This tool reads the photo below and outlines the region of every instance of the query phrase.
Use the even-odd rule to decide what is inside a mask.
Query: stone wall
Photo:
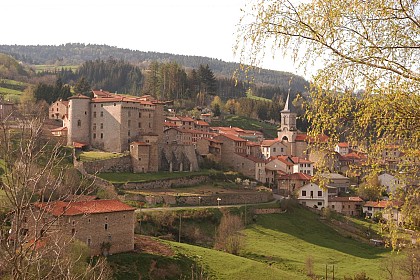
[[[86,162],[78,162],[78,164],[83,166],[84,170],[86,170],[86,172],[90,174],[94,174],[98,172],[132,172],[132,165],[131,158],[128,154],[127,156],[103,160],[92,161]]]
[[[195,176],[197,177],[171,179],[151,181],[147,182],[129,182],[118,187],[126,190],[130,190],[155,189],[166,189],[174,187],[192,186],[200,184],[205,182],[209,180],[209,176]]]
[[[167,195],[150,195],[130,194],[126,194],[124,198],[125,200],[136,201],[144,202],[150,205],[163,204],[178,206],[189,205],[212,206],[218,205],[218,198],[220,198],[219,203],[220,206],[224,205],[251,204],[267,202],[273,200],[272,192],[247,192],[245,193],[219,194],[198,196],[198,195],[185,196]]]

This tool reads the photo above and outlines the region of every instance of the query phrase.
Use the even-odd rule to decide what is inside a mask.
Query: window
[[[371,211],[372,209],[372,207],[368,207],[368,210]]]
[[[87,115],[87,111],[85,111],[85,115]]]
[[[129,137],[131,133],[129,132],[131,131],[128,131],[128,135]]]
[[[103,104],[101,104],[101,107],[103,107]]]
[[[141,123],[139,121],[138,126],[140,129],[141,127]]]
[[[140,119],[142,115],[140,111],[139,113],[139,117]]]
[[[128,117],[131,117],[131,111],[128,111]]]
[[[104,115],[102,110],[100,113],[100,117],[103,117]]]
[[[306,191],[302,190],[302,196],[306,196]]]
[[[100,129],[103,129],[103,123],[100,124]]]
[[[93,139],[96,139],[96,133],[93,133]]]
[[[100,136],[101,139],[103,139],[103,133],[101,133]]]
[[[108,230],[108,224],[106,222],[104,225],[104,229],[107,230]]]
[[[77,122],[77,126],[80,127],[81,125],[81,120],[78,120]]]
[[[89,217],[88,222],[89,223],[91,223],[91,219]]]
[[[321,197],[322,195],[322,191],[318,191],[318,196]]]
[[[151,113],[149,113],[149,118],[151,118]]]
[[[73,228],[72,227],[71,235],[74,236],[76,232],[77,231]]]
[[[96,123],[93,123],[93,128],[92,128],[95,132],[96,128]]]
[[[320,201],[318,202],[317,203],[318,206],[322,206],[322,202]]]
[[[89,237],[87,240],[87,244],[90,248],[91,244],[91,240]]]
[[[276,148],[273,148],[273,152],[276,152]]]
[[[281,148],[281,152],[283,153],[284,152],[284,148]]]
[[[330,206],[333,208],[331,209],[335,209],[335,205]]]
[[[313,198],[313,191],[310,191],[310,197]]]
[[[113,103],[113,106],[116,106],[116,103]]]
[[[93,117],[96,118],[97,117],[97,113],[95,112],[93,112]]]

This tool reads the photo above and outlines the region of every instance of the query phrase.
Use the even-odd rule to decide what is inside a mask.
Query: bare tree
[[[75,240],[72,235],[66,234],[61,230],[58,217],[51,215],[46,208],[36,207],[37,203],[44,203],[44,205],[59,199],[75,199],[76,195],[85,193],[89,188],[81,189],[82,184],[75,188],[62,189],[66,179],[69,183],[74,176],[65,176],[65,170],[71,168],[71,162],[66,162],[66,151],[59,145],[49,140],[43,133],[43,113],[35,115],[33,110],[30,115],[25,115],[12,122],[6,118],[0,124],[0,160],[3,166],[4,173],[1,181],[1,194],[0,198],[6,207],[2,209],[0,224],[0,276],[5,275],[14,279],[105,279],[110,276],[105,260],[101,259],[95,262],[89,260],[86,245]],[[30,227],[31,233],[27,232]]]
[[[221,249],[227,252],[237,255],[242,247],[243,241],[243,237],[240,232],[244,227],[243,221],[239,216],[231,215],[229,212],[224,213],[217,231],[215,246],[216,249]]]

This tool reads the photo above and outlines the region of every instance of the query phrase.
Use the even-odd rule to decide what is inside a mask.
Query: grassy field
[[[208,175],[217,173],[219,171],[211,170],[204,170],[196,172],[165,172],[143,173],[99,173],[98,176],[103,179],[104,179],[113,183],[139,182],[143,182],[157,180],[179,178],[193,176]]]
[[[211,126],[233,126],[242,128],[242,129],[262,131],[266,137],[273,138],[277,137],[277,127],[274,125],[253,119],[247,117],[234,115],[229,115],[231,116],[226,116],[224,120],[211,122]]]
[[[79,156],[81,161],[91,161],[109,159],[123,156],[123,154],[114,153],[97,151],[84,151],[86,152],[82,152]]]
[[[46,71],[50,72],[61,71],[62,68],[67,69],[71,69],[74,71],[78,69],[79,65],[67,65],[63,66],[49,65],[32,65],[36,73]]]
[[[320,221],[319,216],[305,209],[298,207],[281,214],[260,215],[256,217],[256,222],[249,225],[242,232],[244,236],[244,244],[239,256],[228,254],[224,252],[187,244],[169,241],[161,241],[171,246],[175,255],[171,257],[165,257],[161,266],[179,259],[182,265],[189,262],[195,263],[204,268],[211,279],[250,279],[308,279],[306,262],[310,258],[313,264],[313,270],[317,279],[325,279],[326,268],[327,264],[328,279],[332,279],[333,267],[335,279],[342,279],[346,276],[352,276],[364,272],[372,279],[386,279],[384,263],[391,254],[390,250],[358,242],[351,238],[339,234],[332,228]],[[145,264],[140,261],[141,257],[130,257],[140,259],[135,263],[124,254],[123,259],[117,260],[120,265],[117,271],[122,272],[117,279],[138,279],[138,274],[128,274],[137,271],[148,271],[145,267],[139,268]],[[143,272],[142,279],[150,279]],[[155,260],[159,261],[160,257],[156,255]],[[145,258],[151,258],[146,253]],[[146,260],[146,266],[151,262]],[[119,259],[118,254],[114,258]],[[187,279],[193,279],[187,275]]]
[[[264,215],[258,216],[257,223],[252,225],[245,230],[246,242],[242,255],[248,258],[267,263],[278,269],[293,272],[298,277],[304,277],[306,273],[305,263],[308,258],[312,259],[315,274],[319,277],[325,276],[326,265],[328,265],[329,277],[332,277],[332,269],[334,264],[335,276],[339,279],[364,271],[370,277],[374,279],[383,279],[381,264],[386,256],[390,256],[390,251],[384,248],[374,247],[340,235],[335,231],[318,220],[318,216],[304,209],[297,208],[290,212],[279,215]]]

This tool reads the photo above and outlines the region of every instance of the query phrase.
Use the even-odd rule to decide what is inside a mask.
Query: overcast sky
[[[136,50],[163,52],[176,54],[204,56],[221,59],[225,61],[239,61],[239,57],[234,57],[232,49],[236,39],[235,34],[241,13],[240,9],[244,7],[246,0],[213,0],[209,1],[195,0],[122,0],[116,1],[100,0],[74,0],[70,1],[54,0],[1,0],[0,6],[2,26],[0,34],[0,44],[42,44],[57,45],[67,43],[80,43],[103,44]],[[279,57],[276,61],[268,58],[262,67],[269,69],[286,71],[301,74],[290,61]]]

